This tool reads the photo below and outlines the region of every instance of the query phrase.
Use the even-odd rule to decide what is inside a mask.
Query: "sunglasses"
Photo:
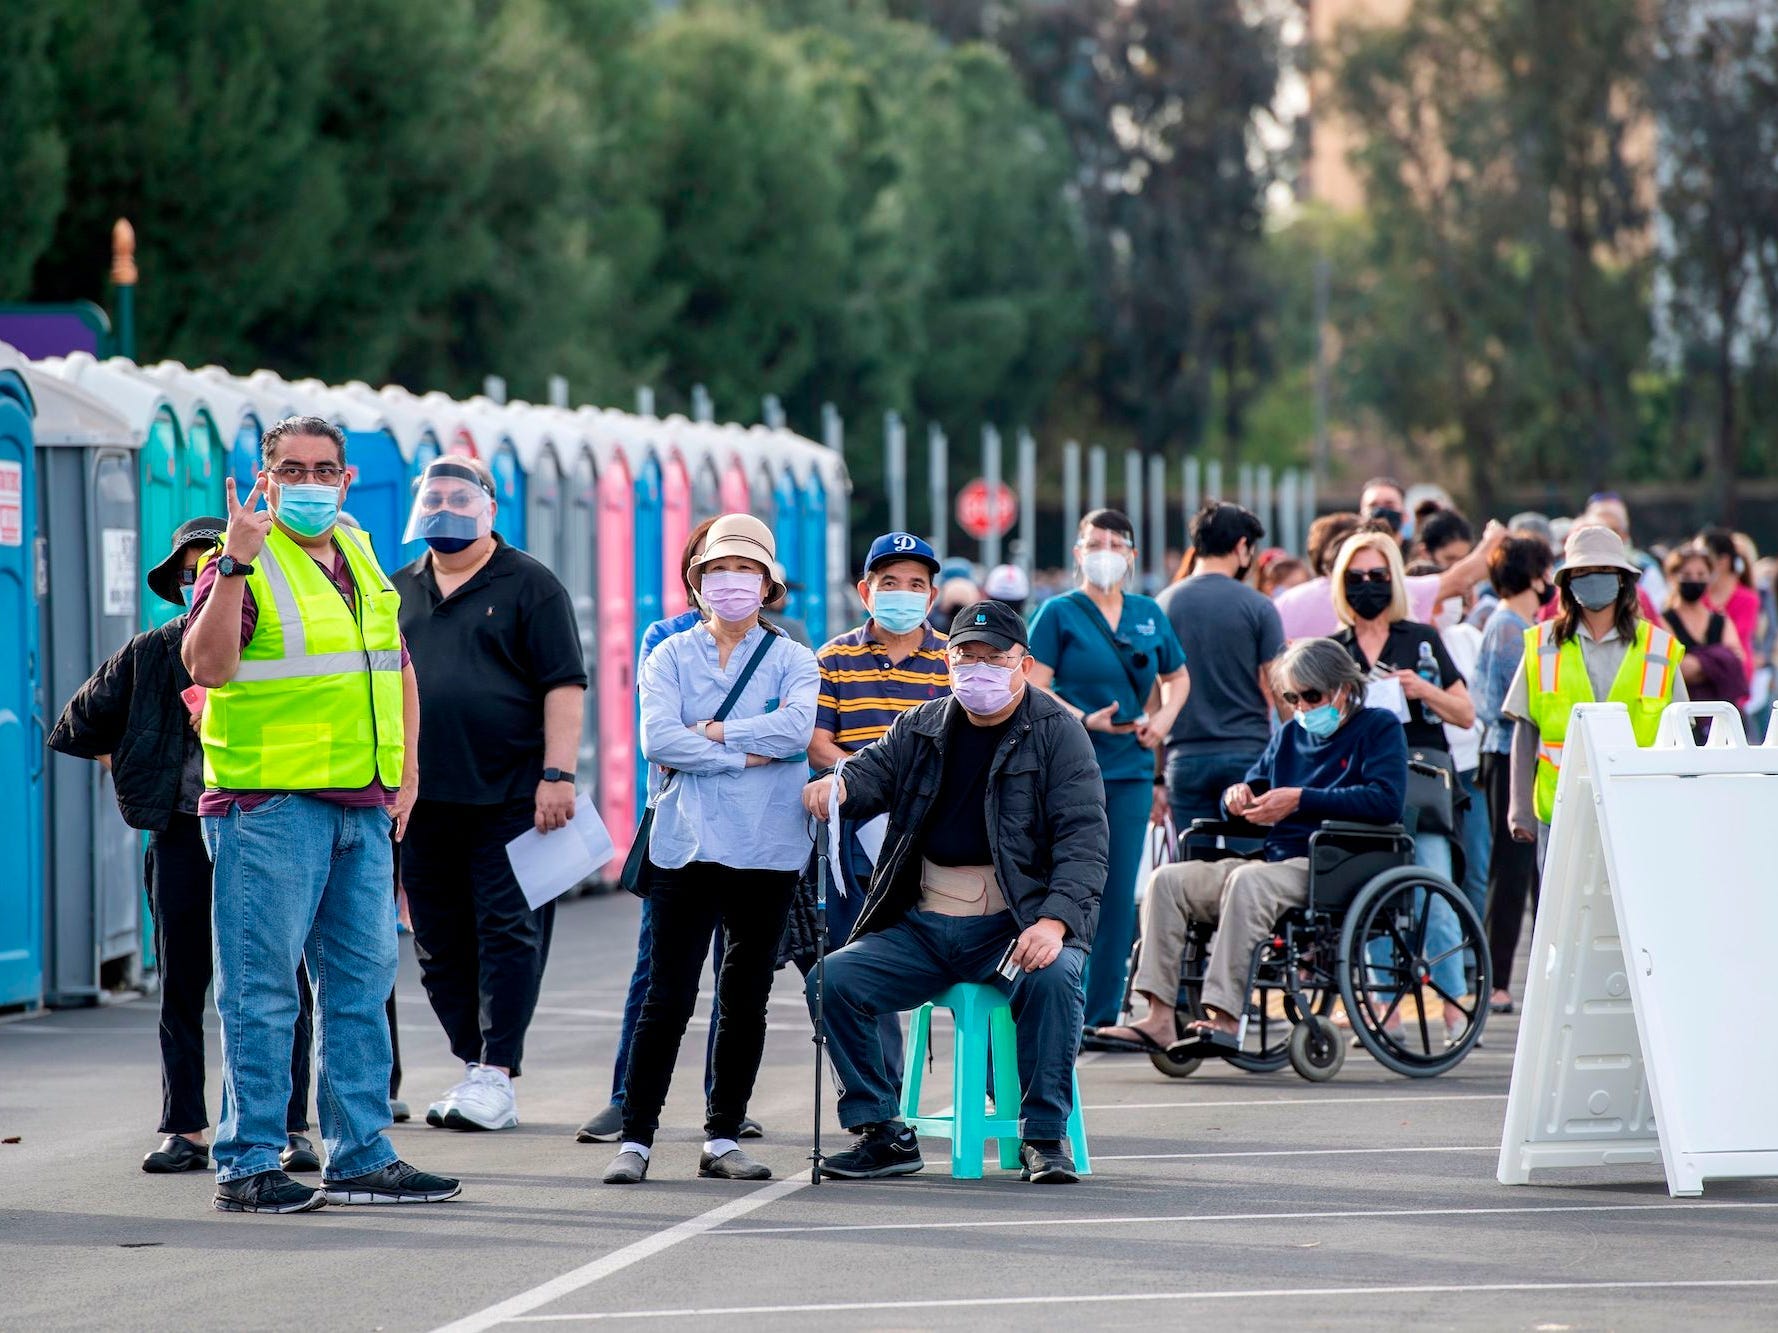
[[[1344,577],[1346,585],[1352,587],[1361,586],[1367,583],[1382,585],[1389,585],[1392,581],[1391,572],[1386,567],[1366,570],[1348,570]]]
[[[1312,707],[1321,705],[1327,696],[1324,692],[1314,689],[1306,689],[1300,692],[1284,691],[1281,696],[1284,701],[1293,708],[1301,704],[1306,704]]]

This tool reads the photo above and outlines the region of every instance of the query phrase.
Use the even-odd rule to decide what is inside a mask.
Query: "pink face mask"
[[[759,611],[763,600],[763,577],[757,573],[717,571],[704,574],[700,590],[702,599],[719,619],[731,623],[745,620]]]
[[[978,716],[991,716],[1005,709],[1013,700],[1012,680],[1015,670],[1011,667],[999,667],[985,663],[965,663],[952,666],[952,693],[967,711]]]

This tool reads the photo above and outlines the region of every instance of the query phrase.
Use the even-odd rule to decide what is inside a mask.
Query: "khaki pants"
[[[1306,857],[1271,863],[1230,858],[1218,861],[1186,861],[1162,867],[1151,877],[1142,909],[1140,960],[1134,988],[1156,997],[1161,1003],[1177,1005],[1179,977],[1189,924],[1194,921],[1217,925],[1217,937],[1207,966],[1202,1002],[1237,1017],[1246,1006],[1244,987],[1254,948],[1269,935],[1285,909],[1307,903],[1309,874]]]

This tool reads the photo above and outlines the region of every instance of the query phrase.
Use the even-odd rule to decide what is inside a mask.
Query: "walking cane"
[[[815,1048],[812,1150],[810,1156],[812,1185],[821,1182],[820,1165],[823,1159],[820,1143],[823,1090],[822,1076],[825,1042],[824,1019],[824,967],[827,938],[826,900],[829,863],[829,829],[823,822],[812,817],[816,850],[815,940],[815,979],[813,1017],[814,1029],[812,1039]]]

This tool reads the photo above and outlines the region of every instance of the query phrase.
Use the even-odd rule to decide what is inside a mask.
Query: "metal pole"
[[[785,428],[786,418],[780,399],[774,393],[763,396],[761,416],[763,424],[770,429],[776,430]]]
[[[1036,483],[1037,447],[1034,438],[1028,429],[1021,428],[1018,435],[1019,548],[1017,561],[1029,581],[1034,571],[1035,561],[1037,492]]]
[[[1317,480],[1325,479],[1328,471],[1330,450],[1328,432],[1329,369],[1326,352],[1326,330],[1329,314],[1329,289],[1330,267],[1326,256],[1319,256],[1315,264],[1313,302],[1315,363],[1314,388],[1314,475]]]
[[[830,402],[822,404],[822,428],[824,444],[843,459],[844,453],[844,425],[840,412],[834,404]]]
[[[991,425],[983,425],[981,434],[982,446],[983,474],[987,489],[990,520],[997,518],[997,501],[1002,479],[1001,439],[997,429]],[[1001,547],[1002,541],[997,522],[991,521],[981,544],[981,558],[985,567],[991,569],[1001,563]]]
[[[507,384],[503,376],[495,375],[486,375],[484,379],[483,390],[484,396],[496,404],[504,405],[508,400]]]
[[[693,420],[703,423],[708,423],[714,421],[714,409],[711,397],[705,385],[698,383],[691,388],[691,406]]]
[[[637,414],[646,417],[655,417],[655,395],[651,386],[639,386],[636,391]]]
[[[827,942],[827,877],[829,869],[829,830],[826,822],[811,819],[811,835],[816,847],[817,873],[815,892],[815,980],[812,1042],[815,1046],[812,1150],[810,1155],[812,1184],[818,1185],[821,1179],[820,1168],[823,1157],[820,1144],[822,1103],[826,1094],[823,1087],[822,1072],[825,1050],[824,1012],[825,957]]]
[[[1277,500],[1278,529],[1275,533],[1268,532],[1268,541],[1294,554],[1298,551],[1299,488],[1299,473],[1293,468],[1285,471],[1279,481]]]
[[[1191,524],[1202,505],[1203,497],[1201,460],[1195,455],[1190,455],[1185,458],[1182,507],[1186,523],[1185,532],[1187,545],[1191,544]]]
[[[1105,507],[1107,482],[1106,473],[1107,462],[1105,446],[1093,445],[1088,450],[1088,475],[1086,508],[1090,511]]]
[[[1070,440],[1063,444],[1063,516],[1065,532],[1061,548],[1065,551],[1071,546],[1082,515],[1081,498],[1081,448],[1078,442]]]
[[[928,538],[938,559],[943,560],[947,557],[949,524],[948,444],[944,431],[937,423],[930,423],[928,434],[928,488],[930,527]]]
[[[1252,465],[1247,463],[1239,463],[1236,472],[1237,478],[1236,485],[1237,493],[1236,502],[1241,506],[1250,510],[1254,509],[1254,473]]]
[[[1158,454],[1148,458],[1147,496],[1148,504],[1147,536],[1153,587],[1159,589],[1168,582],[1166,503],[1166,459]]]
[[[551,406],[567,409],[570,405],[570,386],[566,377],[559,375],[551,375],[548,379],[548,399]]]
[[[1305,476],[1303,480],[1301,508],[1303,540],[1306,546],[1309,530],[1317,515],[1317,479],[1312,473]]]
[[[112,260],[111,277],[113,288],[115,323],[114,350],[117,355],[134,360],[136,356],[135,327],[135,290],[138,280],[138,269],[135,261],[136,239],[132,224],[126,219],[118,218],[114,224],[112,232]]]
[[[1257,468],[1255,483],[1255,512],[1265,530],[1269,533],[1274,530],[1273,491],[1273,472],[1270,465],[1262,464]]]
[[[1220,459],[1209,459],[1205,468],[1203,496],[1205,501],[1221,501],[1223,497],[1223,466]]]
[[[888,500],[890,527],[892,531],[905,531],[907,526],[907,493],[906,444],[905,428],[898,413],[890,409],[884,415],[884,482]]]

